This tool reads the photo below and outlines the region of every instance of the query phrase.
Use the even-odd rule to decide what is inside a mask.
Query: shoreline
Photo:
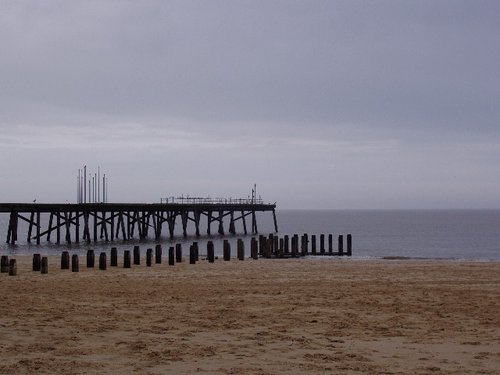
[[[221,258],[211,265],[203,260],[192,266],[185,261],[172,267],[165,263],[147,268],[143,257],[141,265],[127,269],[110,267],[105,271],[87,268],[81,260],[79,273],[59,269],[60,257],[54,256],[49,258],[49,273],[43,276],[31,270],[31,256],[19,257],[18,276],[0,275],[3,302],[0,306],[0,374],[30,373],[35,372],[66,374],[84,373],[159,374],[166,373],[189,374],[195,372],[215,374],[247,373],[252,374],[393,373],[480,373],[493,374],[500,366],[500,262],[442,262],[414,260],[372,260],[266,259],[224,262]]]

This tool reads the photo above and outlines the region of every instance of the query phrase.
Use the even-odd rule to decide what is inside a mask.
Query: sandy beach
[[[351,259],[252,260],[208,263],[203,261],[191,266],[186,262],[170,267],[166,263],[148,268],[145,263],[131,268],[87,269],[82,258],[79,273],[59,269],[59,258],[49,258],[49,275],[31,272],[31,257],[18,257],[18,276],[0,275],[2,302],[0,306],[0,374],[48,373],[53,374],[189,374],[193,373],[222,374],[319,374],[328,373],[351,374],[499,374],[500,367],[500,263],[395,260],[363,261]]]

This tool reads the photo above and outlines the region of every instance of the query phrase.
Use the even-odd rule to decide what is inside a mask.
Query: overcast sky
[[[109,178],[109,200],[113,202],[157,202],[161,197],[182,195],[247,197],[254,182],[265,201],[277,201],[280,208],[500,208],[500,1],[233,1],[48,1],[0,0],[0,201],[75,202],[77,170],[85,165],[94,172],[99,164]]]

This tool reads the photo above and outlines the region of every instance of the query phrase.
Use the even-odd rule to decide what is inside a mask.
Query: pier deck
[[[202,216],[206,218],[207,228],[207,235],[211,234],[211,224],[215,221],[218,225],[217,232],[221,235],[225,233],[224,222],[225,218],[229,219],[228,233],[236,234],[235,222],[242,221],[243,231],[247,235],[247,227],[246,218],[251,215],[251,231],[254,235],[258,232],[256,212],[272,212],[275,230],[278,233],[278,228],[275,210],[277,204],[253,203],[243,200],[233,202],[199,203],[81,203],[77,204],[35,203],[0,203],[0,213],[10,213],[7,235],[7,243],[15,244],[18,239],[18,224],[20,219],[28,223],[27,242],[35,241],[38,245],[44,236],[49,242],[54,231],[57,243],[61,243],[61,235],[64,234],[64,241],[68,243],[77,242],[81,240],[89,242],[101,240],[110,241],[117,239],[127,240],[133,238],[137,234],[140,239],[148,238],[151,231],[157,240],[161,237],[163,228],[167,226],[169,237],[173,238],[178,216],[182,225],[183,236],[187,237],[188,222],[194,223],[195,235],[200,237],[200,224]],[[42,219],[42,215],[48,216],[48,221]],[[43,227],[45,221],[47,225]]]

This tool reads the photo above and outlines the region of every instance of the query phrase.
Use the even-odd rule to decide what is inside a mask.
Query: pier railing
[[[237,204],[246,205],[265,205],[263,199],[259,198],[222,198],[200,197],[182,197],[173,197],[161,198],[160,203],[165,204],[211,204],[218,205],[222,204],[239,205]]]

